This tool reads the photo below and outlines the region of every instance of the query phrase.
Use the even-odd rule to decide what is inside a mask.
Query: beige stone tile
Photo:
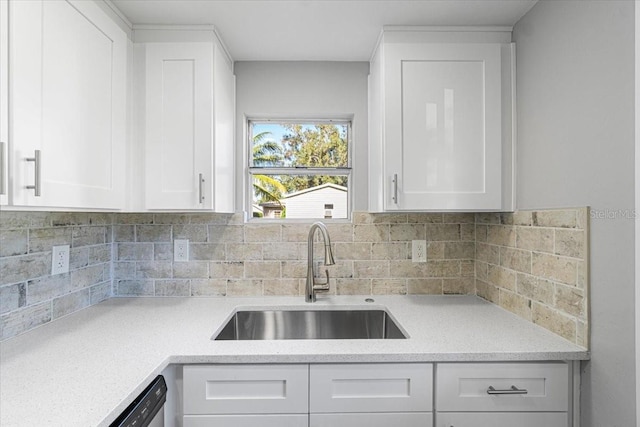
[[[82,227],[72,227],[72,247],[77,247],[93,245],[104,244],[108,242],[107,237],[107,227],[101,226],[91,227],[86,226]]]
[[[26,283],[20,283],[0,287],[0,314],[6,313],[20,308],[26,305]]]
[[[226,256],[224,243],[190,243],[189,248],[189,257],[190,261],[204,261],[225,260]]]
[[[106,281],[89,288],[90,294],[90,305],[93,305],[108,299],[112,297],[112,289],[110,281]]]
[[[0,230],[0,257],[5,257],[19,255],[23,255],[28,253],[28,233],[26,229],[17,229],[15,230]]]
[[[121,261],[130,260],[142,261],[143,260],[152,260],[154,257],[154,248],[153,244],[149,243],[117,243],[117,260]]]
[[[191,296],[190,284],[190,280],[155,280],[155,296]]]
[[[73,289],[77,289],[92,286],[109,278],[104,276],[104,269],[105,265],[98,264],[96,265],[90,266],[70,272],[70,282]]]
[[[390,225],[356,225],[353,227],[354,231],[354,242],[386,242],[390,240]]]
[[[22,282],[32,278],[36,278],[49,275],[51,268],[51,253],[48,252],[11,257],[0,258],[0,285]]]
[[[278,261],[245,261],[245,278],[281,278],[281,263]]]
[[[513,313],[526,320],[531,321],[532,317],[531,301],[529,299],[506,290],[500,288],[499,295],[499,305],[503,308]]]
[[[516,234],[514,226],[504,225],[489,225],[487,228],[487,243],[497,245],[511,247],[516,247]]]
[[[336,280],[336,295],[372,295],[372,284],[371,279],[365,279],[361,278],[357,279],[345,278],[340,278]]]
[[[87,247],[71,248],[69,254],[69,263],[70,271],[85,267],[89,264],[89,249],[108,247],[108,253],[103,255],[107,257],[107,259],[101,261],[95,260],[90,264],[102,263],[111,261],[111,254],[110,245],[101,245],[99,246]]]
[[[263,279],[264,295],[269,296],[275,295],[280,296],[297,296],[300,292],[298,279]]]
[[[500,224],[501,222],[500,214],[498,213],[476,213],[475,216],[475,222],[479,224]]]
[[[79,264],[75,264],[77,268],[90,264],[103,263],[107,263],[111,262],[112,249],[110,244],[106,244],[104,245],[100,245],[87,248],[75,248],[75,250],[81,251],[87,253],[87,263],[81,262]],[[74,249],[69,253],[73,257]],[[84,255],[81,256],[84,258]],[[80,254],[81,252],[77,253]]]
[[[153,280],[118,280],[116,286],[116,295],[121,296],[154,296],[154,284]]]
[[[586,230],[588,230],[589,226],[590,214],[590,207],[585,207],[581,208],[576,208],[576,228]]]
[[[460,239],[464,241],[468,241],[473,242],[475,243],[476,239],[476,225],[474,224],[460,224]]]
[[[479,261],[475,261],[475,277],[480,280],[484,281],[488,281],[488,268],[489,264],[485,262]]]
[[[282,230],[281,228],[283,242],[295,242],[306,243],[308,239],[308,235],[310,230],[310,224],[302,224],[297,223],[293,224],[282,224]]]
[[[113,262],[113,279],[134,279],[136,272],[136,262],[130,262]]]
[[[190,224],[228,225],[242,225],[244,222],[244,218],[242,213],[233,214],[223,213],[194,213],[189,214]]]
[[[164,279],[172,278],[173,272],[172,263],[169,261],[145,261],[141,262],[136,262],[136,268],[135,279]]]
[[[60,228],[53,228],[31,229],[29,231],[29,252],[32,253],[51,251],[53,245],[71,245],[72,237],[72,229],[69,227],[64,227]]]
[[[540,303],[532,302],[532,316],[533,322],[554,333],[576,344],[577,338],[576,340],[577,327],[576,320],[570,317],[564,315]]]
[[[426,224],[426,239],[430,241],[456,241],[460,240],[460,224]]]
[[[368,260],[372,258],[372,244],[367,242],[345,243],[340,242],[333,245],[334,253],[334,257],[338,259],[353,260]],[[306,250],[303,257],[300,258],[306,258]]]
[[[183,224],[178,225],[173,225],[173,240],[180,239],[188,239],[192,243],[201,243],[208,242],[208,227],[203,224],[191,225]]]
[[[584,259],[586,252],[586,240],[585,231],[581,230],[563,229],[555,229],[555,254],[562,256]]]
[[[90,305],[90,293],[89,289],[84,289],[79,291],[56,298],[52,301],[52,319],[56,319],[72,313]]]
[[[391,224],[390,227],[390,241],[401,241],[422,240],[426,240],[426,234],[425,225],[421,224]]]
[[[80,212],[49,212],[45,220],[45,224],[54,227],[66,227],[78,225],[89,225],[89,217],[88,213]]]
[[[460,277],[460,261],[456,260],[435,260],[433,261],[427,261],[426,266],[427,277]],[[423,265],[426,263],[422,263]]]
[[[354,242],[353,233],[353,225],[349,224],[335,223],[330,224],[326,224],[329,233],[330,239],[332,243],[341,242]],[[320,232],[316,231],[316,238],[318,238]]]
[[[263,248],[265,245],[257,243],[226,243],[225,248],[226,261],[263,260]],[[276,246],[279,244],[274,244],[272,245]]]
[[[513,213],[509,212],[504,212],[506,213],[500,213],[500,224],[507,225],[514,225],[514,222]]]
[[[407,290],[408,294],[417,295],[443,295],[443,279],[439,278],[416,278],[414,279],[407,279]]]
[[[331,278],[352,278],[354,275],[354,261],[346,260],[336,260],[335,265],[329,266],[325,266],[322,262],[318,262],[316,259],[316,274],[320,276],[324,276],[324,271],[328,270]],[[306,277],[306,268],[305,273],[304,277]]]
[[[282,278],[286,279],[293,278],[306,278],[307,272],[307,261],[282,261],[281,266]]]
[[[173,278],[179,279],[181,278],[185,279],[194,278],[209,278],[209,263],[201,261],[190,261],[188,262],[177,262],[173,263]]]
[[[475,224],[475,213],[443,213],[443,223],[460,224]]]
[[[531,267],[532,253],[527,250],[514,249],[505,247],[500,247],[500,262],[501,266],[517,271],[525,273],[531,273]]]
[[[502,288],[514,291],[516,290],[516,274],[514,271],[501,267],[490,264],[488,267],[488,282],[493,285]]]
[[[245,225],[244,230],[244,242],[251,242],[260,243],[269,242],[278,242],[282,241],[282,232],[280,224],[258,224],[256,225]]]
[[[353,261],[354,269],[354,278],[389,278],[389,261],[377,260],[372,261]]]
[[[407,223],[421,223],[426,224],[439,223],[443,223],[443,213],[408,213],[407,216]]]
[[[445,249],[447,242],[439,242],[427,241],[427,260],[437,260],[445,258]]]
[[[226,296],[227,290],[227,279],[191,279],[190,283],[191,289],[191,296],[195,297],[204,296],[219,296],[221,297]]]
[[[475,277],[475,261],[473,260],[464,260],[460,262],[461,272],[461,276],[464,277]]]
[[[533,221],[533,225],[544,227],[552,227],[575,228],[577,224],[577,213],[575,209],[569,209],[565,210],[554,210],[534,211],[532,215]]]
[[[371,224],[392,224],[405,223],[408,221],[407,214],[401,213],[372,213],[371,216]]]
[[[482,298],[495,304],[499,304],[499,288],[496,287],[482,280],[476,279],[476,292],[478,296]]]
[[[136,242],[169,242],[172,240],[171,236],[171,232],[172,228],[170,225],[136,225]]]
[[[25,307],[0,316],[0,339],[4,340],[20,334],[48,322],[52,319],[52,303],[48,301],[40,304]]]
[[[263,281],[258,279],[229,279],[227,283],[227,296],[259,296],[263,295]]]
[[[513,225],[522,226],[531,226],[532,224],[532,212],[530,211],[517,211],[513,213]]]
[[[578,320],[577,322],[576,343],[578,345],[589,349],[590,338],[589,340],[589,327],[587,322]]]
[[[175,213],[155,213],[153,216],[153,223],[159,225],[163,224],[170,225],[189,224],[190,220],[189,214]]]
[[[367,212],[359,211],[355,211],[352,215],[354,224],[371,224],[373,221],[372,217],[374,216],[371,213]]]
[[[475,242],[445,242],[445,248],[444,259],[475,259]]]
[[[372,279],[372,295],[407,295],[407,287],[406,280],[402,279]]]
[[[70,273],[44,277],[27,281],[26,289],[26,305],[33,305],[45,301],[50,300],[58,296],[68,293],[72,291],[70,276]]]
[[[29,228],[31,225],[31,219],[32,213],[28,212],[21,212],[7,211],[3,208],[0,212],[0,229],[10,229]],[[44,225],[45,224],[41,224],[40,227]]]
[[[113,238],[114,242],[135,242],[135,225],[114,225],[112,229],[113,231]]]
[[[555,285],[553,282],[527,274],[517,273],[517,293],[529,299],[543,303],[547,305],[552,306],[554,302]]]
[[[493,264],[499,264],[500,260],[500,255],[499,246],[491,245],[483,243],[476,243],[476,260],[482,261]]]
[[[552,228],[530,227],[516,227],[516,245],[518,248],[541,252],[553,253],[554,243],[554,231]]]
[[[242,278],[244,277],[244,262],[240,261],[235,262],[210,262],[209,267],[210,273],[209,278],[214,279]]]
[[[120,213],[114,216],[114,224],[153,224],[153,220],[154,214],[150,213]]]
[[[208,234],[209,242],[242,243],[244,240],[244,227],[237,225],[208,225]]]
[[[488,225],[476,224],[475,227],[476,242],[479,242],[486,243],[487,239]]]
[[[263,249],[262,251],[264,260],[299,260],[303,255],[306,259],[306,251],[300,252],[303,248],[302,244],[294,242],[279,242],[275,243],[266,243],[262,244]],[[306,250],[306,244],[304,249]]]
[[[174,247],[174,243],[173,242],[169,243],[153,243],[153,259],[157,261],[173,261],[174,257],[173,251]]]
[[[534,252],[532,255],[532,274],[536,276],[571,285],[575,285],[577,282],[577,262],[575,259],[567,258],[544,254]]]
[[[577,263],[577,286],[583,289],[588,290],[588,262],[579,260]]]
[[[472,277],[461,277],[457,278],[443,278],[443,294],[448,295],[476,295],[475,284],[475,279]]]
[[[584,319],[586,316],[586,300],[583,291],[577,288],[558,284],[555,290],[555,308],[564,313],[572,316],[576,316]]]
[[[411,278],[426,277],[427,273],[427,263],[414,263],[409,260],[389,260],[390,272],[390,277],[395,278]]]

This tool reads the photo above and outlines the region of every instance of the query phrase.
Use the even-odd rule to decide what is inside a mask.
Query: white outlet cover
[[[51,274],[54,275],[68,273],[69,271],[70,245],[60,245],[58,246],[53,246],[52,255],[52,265]]]
[[[426,256],[427,244],[426,240],[412,240],[412,262],[416,263],[419,262],[426,262]]]
[[[189,261],[189,239],[174,239],[174,262],[184,262]]]

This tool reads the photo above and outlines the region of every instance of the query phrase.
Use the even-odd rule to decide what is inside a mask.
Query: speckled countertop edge
[[[457,296],[376,296],[373,304],[366,304],[363,296],[324,297],[313,305],[304,303],[301,297],[223,298],[114,298],[0,343],[0,426],[49,425],[107,426],[153,378],[171,364],[210,363],[339,363],[362,362],[435,362],[579,360],[589,359],[588,351],[477,297]],[[276,341],[212,341],[211,338],[235,310],[248,307],[275,309],[385,308],[411,337],[406,340],[298,340]]]

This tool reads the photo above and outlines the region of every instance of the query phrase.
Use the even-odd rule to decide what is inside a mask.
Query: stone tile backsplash
[[[303,294],[307,267],[307,234],[311,223],[243,223],[241,214],[187,213],[58,213],[1,211],[0,219],[0,339],[5,339],[113,296],[258,296]],[[435,213],[406,213],[372,214],[356,211],[352,223],[327,223],[337,264],[326,268],[320,264],[322,250],[315,250],[317,270],[328,269],[331,279],[331,292],[338,295],[415,294],[476,294],[581,345],[587,344],[587,209],[554,211],[518,212],[511,214]],[[50,276],[52,245],[71,244],[70,274]],[[411,240],[427,240],[427,263],[413,263],[411,259]],[[173,262],[173,243],[174,239],[188,239],[190,256],[187,262]]]

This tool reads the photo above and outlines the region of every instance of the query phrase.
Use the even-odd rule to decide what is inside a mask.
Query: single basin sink
[[[218,340],[275,340],[298,339],[407,339],[405,335],[386,311],[382,310],[261,310],[257,311],[239,311],[234,314],[220,331],[213,339]]]

